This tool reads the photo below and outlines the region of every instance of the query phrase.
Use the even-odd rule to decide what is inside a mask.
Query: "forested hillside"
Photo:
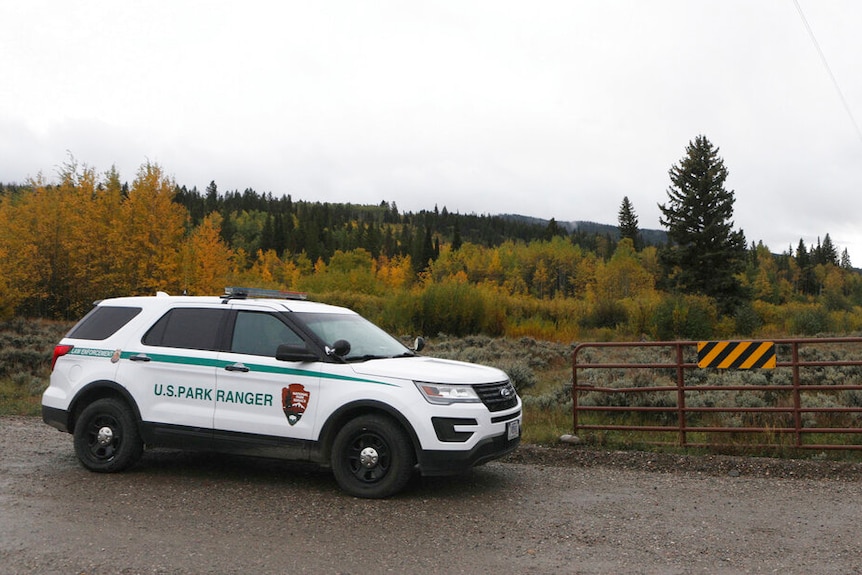
[[[616,239],[620,235],[581,227],[572,231],[552,220],[546,223],[501,216],[451,213],[445,206],[432,206],[418,213],[400,212],[395,204],[383,200],[379,205],[330,204],[253,191],[219,190],[214,182],[203,192],[174,183],[158,165],[144,164],[131,184],[123,183],[115,169],[102,175],[72,162],[51,182],[40,178],[23,185],[0,184],[0,286],[5,296],[0,304],[1,315],[75,319],[87,311],[94,300],[115,296],[156,293],[220,294],[226,285],[247,285],[309,292],[312,299],[351,306],[394,333],[435,335],[439,333],[526,336],[558,340],[655,338],[660,339],[742,335],[779,335],[858,331],[862,325],[862,280],[825,234],[822,243],[808,247],[799,239],[795,253],[773,254],[766,245],[752,243],[746,249],[744,269],[736,275],[744,297],[727,310],[708,295],[683,291],[671,281],[678,273],[661,257],[665,245]]]

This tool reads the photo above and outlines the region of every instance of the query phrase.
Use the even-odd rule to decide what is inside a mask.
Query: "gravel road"
[[[148,451],[139,465],[122,474],[104,475],[87,472],[76,463],[70,436],[47,427],[36,418],[4,417],[0,419],[0,574],[124,574],[320,573],[337,574],[423,573],[605,574],[616,573],[799,573],[838,574],[862,573],[862,465],[717,457],[658,456],[654,454],[604,452],[578,447],[543,448],[526,445],[504,461],[494,462],[458,478],[415,478],[404,493],[388,500],[362,500],[343,495],[328,472],[280,462],[167,451]]]

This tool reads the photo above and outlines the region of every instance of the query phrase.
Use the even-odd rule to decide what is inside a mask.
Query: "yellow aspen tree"
[[[501,261],[504,277],[502,284],[503,288],[510,294],[515,295],[525,295],[529,293],[529,288],[527,282],[527,277],[525,271],[528,265],[528,261],[526,256],[527,248],[524,244],[517,244],[511,241],[507,241],[496,249]]]
[[[327,270],[327,266],[325,262],[324,262],[322,258],[318,258],[314,265],[314,275],[321,275],[325,274]]]
[[[62,201],[62,191],[68,191],[65,181],[60,187],[45,185],[34,186],[33,194],[21,205],[24,221],[29,222],[32,240],[36,247],[36,262],[38,267],[39,287],[37,297],[47,306],[39,311],[53,316],[57,311],[58,300],[65,299],[65,288],[69,283],[69,253],[64,239],[68,204]]]
[[[329,265],[327,269],[329,280],[328,284],[329,288],[341,291],[351,291],[363,293],[372,293],[376,282],[373,273],[373,259],[369,251],[362,248],[356,248],[349,251],[336,250],[330,259]]]
[[[228,285],[231,272],[231,265],[234,253],[220,237],[222,217],[218,212],[213,212],[205,217],[199,226],[193,230],[187,239],[183,266],[185,291],[192,295],[208,295],[221,293],[223,288]]]
[[[239,247],[234,249],[234,252],[232,260],[232,267],[231,272],[232,276],[239,278],[244,274],[249,267],[249,255],[243,248]]]
[[[82,238],[87,245],[84,249],[86,258],[76,270],[77,281],[81,284],[88,284],[90,300],[125,295],[128,293],[117,288],[124,284],[120,279],[119,255],[121,246],[114,240],[114,234],[121,221],[121,208],[123,201],[123,192],[119,174],[113,166],[105,175],[101,183],[93,190],[87,217],[83,218],[81,229]]]
[[[390,258],[382,253],[379,257],[374,260],[373,265],[373,271],[377,281],[381,283],[386,287],[392,287],[389,279],[391,274],[390,267]]]
[[[302,274],[301,270],[295,262],[291,260],[287,260],[283,265],[282,274],[284,278],[284,285],[287,290],[296,290],[300,289]]]
[[[24,208],[11,196],[0,197],[0,286],[3,290],[4,296],[0,305],[0,318],[7,319],[14,316],[19,306],[25,301],[36,296],[39,292],[39,277],[37,261],[37,249],[32,230],[23,216]]]
[[[458,270],[464,269],[465,265],[464,261],[470,251],[473,250],[473,245],[469,243],[464,243],[461,249],[457,250],[445,249],[441,251],[440,256],[429,265],[429,269],[435,281],[441,282]]]
[[[110,236],[115,225],[122,200],[118,174],[113,170],[104,182],[100,182],[94,169],[84,166],[80,169],[73,163],[64,175],[60,190],[63,197],[73,208],[64,213],[65,223],[66,244],[70,255],[70,299],[67,312],[76,318],[89,310],[94,300],[125,294],[116,292],[113,273],[116,259],[115,246],[107,240]]]
[[[654,288],[653,277],[639,262],[631,239],[625,237],[619,244],[609,262],[597,265],[595,273],[596,282],[595,289],[596,295],[600,300],[611,301],[636,297]]]
[[[548,269],[544,260],[540,259],[536,264],[532,279],[532,286],[535,296],[540,299],[544,299],[548,291],[549,275]]]
[[[183,241],[186,212],[184,208],[173,202],[175,185],[156,164],[147,163],[142,165],[120,210],[120,218],[110,237],[118,247],[118,268],[121,274],[119,281],[123,290],[130,294],[151,294],[160,290],[178,292],[180,287],[180,249]]]
[[[502,261],[499,249],[493,249],[487,265],[486,279],[496,285],[502,285],[505,279],[505,275]]]
[[[257,280],[258,287],[270,287],[274,288],[280,286],[283,282],[283,276],[284,266],[274,249],[264,251],[258,250],[256,260],[252,266],[251,272],[253,277]]]
[[[578,262],[575,269],[575,273],[572,279],[573,283],[573,294],[582,296],[586,294],[591,288],[595,284],[596,278],[595,274],[597,265],[597,259],[595,253],[586,253]]]
[[[378,263],[377,277],[386,286],[393,289],[401,289],[410,285],[413,276],[412,261],[409,255],[402,256],[397,255],[391,258],[384,256],[380,256]]]
[[[35,248],[34,259],[37,287],[30,301],[30,312],[51,317],[62,317],[76,303],[78,290],[87,289],[75,281],[74,268],[80,264],[76,259],[80,257],[76,249],[82,241],[81,225],[86,215],[92,195],[93,178],[90,170],[81,178],[77,171],[77,165],[73,160],[64,165],[60,175],[60,183],[56,185],[47,184],[40,176],[31,182],[32,192],[23,197],[18,205],[19,230],[29,238]],[[79,192],[78,179],[83,179],[82,186],[89,186],[89,194],[83,195]]]
[[[658,249],[654,246],[646,246],[638,252],[638,259],[642,267],[648,271],[653,277],[654,285],[662,278],[664,273],[658,257]]]
[[[3,271],[7,281],[14,281],[19,302],[27,301],[25,312],[52,317],[78,317],[88,310],[93,300],[106,296],[97,287],[99,281],[111,267],[106,258],[104,228],[99,225],[105,212],[96,202],[100,190],[94,170],[85,166],[81,167],[72,159],[61,168],[59,184],[48,184],[41,174],[30,182],[30,190],[16,198],[6,197],[4,202],[1,246],[5,246],[6,257],[3,262],[12,269]]]

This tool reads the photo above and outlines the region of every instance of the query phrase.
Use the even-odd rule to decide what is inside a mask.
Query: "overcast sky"
[[[761,240],[776,253],[829,234],[839,250],[848,248],[854,265],[862,265],[862,33],[862,3],[855,0],[578,1],[393,2],[331,1],[9,1],[0,5],[0,183],[22,183],[40,173],[51,182],[70,156],[103,174],[114,165],[129,183],[145,161],[157,163],[179,184],[203,190],[214,180],[220,191],[252,189],[301,200],[360,203],[396,202],[401,212],[445,207],[459,213],[515,213],[557,221],[588,220],[615,225],[624,195],[632,201],[641,227],[660,229],[658,204],[667,202],[668,169],[684,157],[686,144],[702,133],[717,147],[730,173],[726,187],[736,192],[735,222],[749,242]]]

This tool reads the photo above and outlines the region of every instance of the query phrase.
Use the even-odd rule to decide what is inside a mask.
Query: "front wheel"
[[[331,466],[337,482],[344,491],[354,496],[368,498],[383,498],[395,494],[403,488],[411,477],[414,461],[411,443],[401,427],[387,417],[376,415],[364,415],[351,420],[339,431],[333,443],[331,458]]]
[[[122,471],[137,462],[143,451],[143,444],[132,412],[124,402],[113,398],[104,398],[93,402],[84,409],[77,421],[74,431],[74,443],[76,454],[83,466],[92,471],[109,473]]]

